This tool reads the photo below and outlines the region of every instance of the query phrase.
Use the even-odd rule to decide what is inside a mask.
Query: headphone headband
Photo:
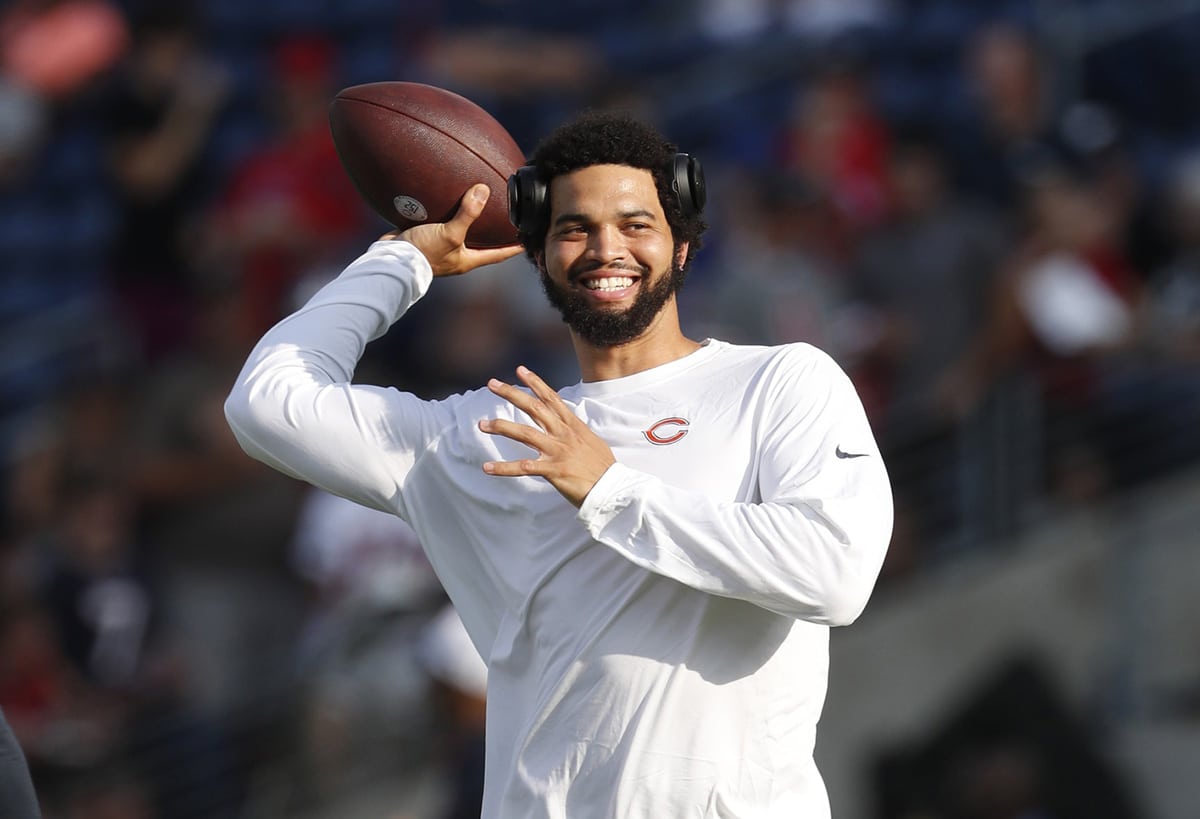
[[[548,185],[538,179],[534,165],[524,165],[507,179],[509,221],[523,234],[538,232],[548,225],[549,215]],[[685,218],[702,212],[706,201],[706,190],[703,169],[698,159],[685,153],[676,153],[665,170],[673,196],[681,212]]]

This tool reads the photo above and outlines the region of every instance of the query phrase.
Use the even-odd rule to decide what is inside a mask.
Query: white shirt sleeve
[[[770,420],[760,442],[758,502],[719,502],[618,463],[609,468],[587,496],[577,515],[592,536],[635,563],[704,592],[744,600],[780,614],[827,625],[848,625],[862,612],[878,577],[891,535],[894,509],[889,480],[859,398],[846,375],[829,360],[816,371],[775,386]]]
[[[427,291],[433,275],[428,263],[416,248],[403,241],[379,241],[312,297],[306,305],[268,331],[252,351],[225,404],[225,415],[237,440],[249,455],[289,475],[370,507],[394,512],[402,509],[401,485],[418,452],[451,421],[446,407],[394,389],[350,384],[357,364],[368,342],[378,337]]]

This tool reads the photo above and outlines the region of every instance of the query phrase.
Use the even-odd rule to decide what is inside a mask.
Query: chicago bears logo
[[[675,443],[688,434],[689,421],[680,417],[670,417],[659,420],[642,433],[646,440],[655,445],[666,445]]]

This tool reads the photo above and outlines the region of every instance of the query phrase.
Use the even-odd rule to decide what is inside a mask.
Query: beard
[[[641,266],[618,267],[638,274],[637,294],[632,305],[623,310],[607,309],[593,305],[584,295],[555,283],[544,269],[538,269],[543,289],[551,305],[559,311],[564,322],[584,341],[594,347],[615,347],[631,342],[643,333],[667,303],[681,288],[686,275],[684,268],[673,259],[670,271],[655,284],[649,286],[649,269]],[[586,265],[570,273],[569,278],[572,282],[583,274],[597,268],[597,265]]]

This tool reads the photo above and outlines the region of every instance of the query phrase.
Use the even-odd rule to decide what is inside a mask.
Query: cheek
[[[658,241],[646,244],[634,255],[638,262],[645,268],[661,272],[670,270],[677,255],[673,244],[669,242]]]
[[[548,245],[540,260],[540,266],[542,270],[556,280],[560,280],[566,277],[566,273],[579,259],[582,252],[571,245]]]

